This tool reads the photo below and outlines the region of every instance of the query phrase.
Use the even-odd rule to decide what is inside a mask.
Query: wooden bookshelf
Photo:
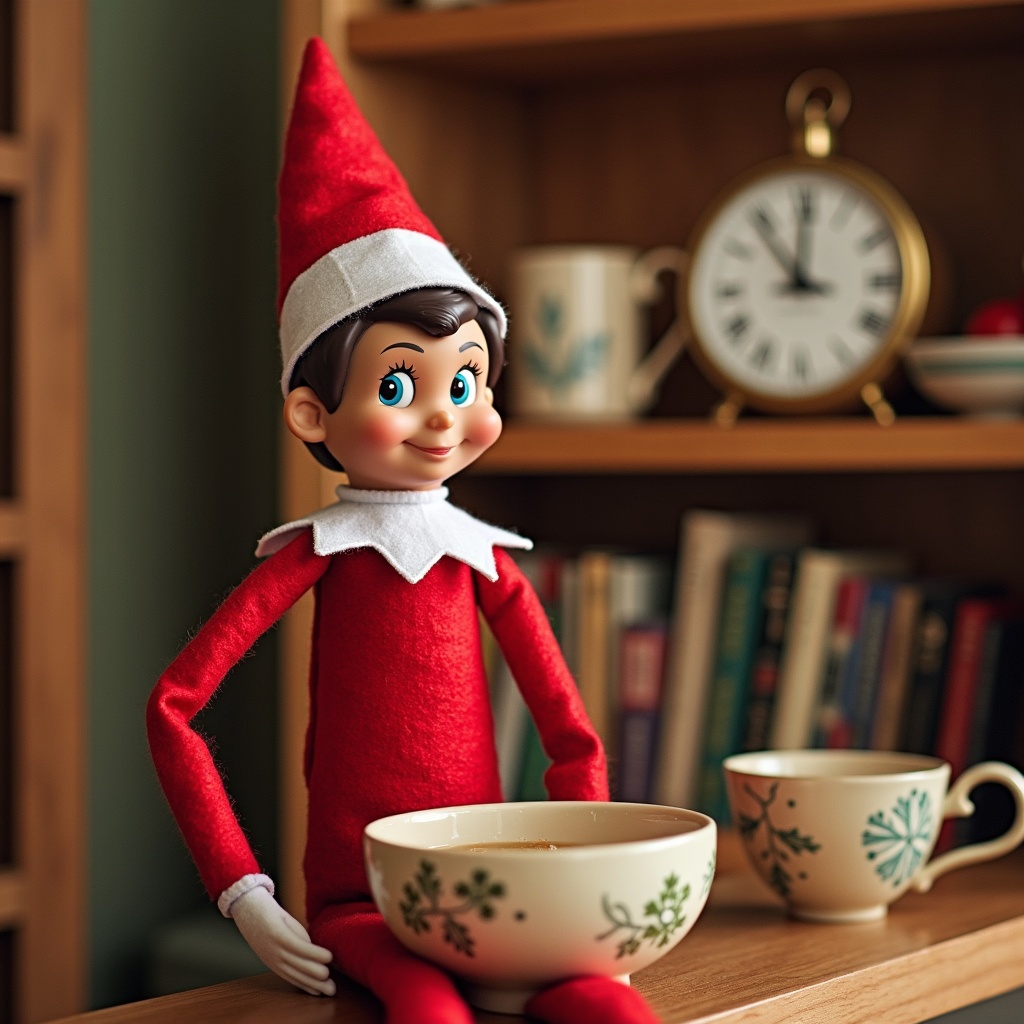
[[[358,100],[429,216],[478,277],[506,298],[509,252],[523,243],[685,244],[698,217],[733,176],[789,148],[781,102],[791,80],[808,66],[832,66],[849,81],[855,102],[843,132],[843,152],[888,177],[928,223],[952,271],[948,321],[934,333],[952,331],[979,302],[1017,291],[1024,222],[1024,137],[1018,128],[1024,103],[1024,4],[1018,0],[718,0],[512,0],[466,10],[400,10],[379,0],[291,0],[286,5],[283,89],[288,103],[299,50],[308,34],[326,38]],[[485,518],[570,550],[604,544],[672,550],[683,510],[694,507],[805,512],[821,525],[823,544],[905,547],[928,573],[992,574],[1016,589],[1024,588],[1024,550],[1018,541],[1024,509],[1024,422],[906,415],[886,429],[861,416],[785,420],[751,416],[724,430],[706,420],[712,399],[682,362],[668,377],[655,416],[626,424],[564,425],[508,421],[499,444],[451,486],[455,501]],[[680,948],[637,980],[665,1021],[916,1021],[1024,985],[1021,857],[948,879],[930,897],[908,897],[883,925],[834,930],[789,922],[743,873],[722,877],[705,917]],[[285,645],[284,819],[291,822],[283,853],[290,909],[299,908],[302,783],[297,769],[305,711],[308,608],[290,623]],[[317,469],[301,446],[284,445],[283,519],[329,499],[338,478]],[[354,995],[351,1020],[377,1020],[374,1003]],[[247,998],[284,989],[273,979],[251,983]]]
[[[704,421],[652,419],[625,424],[572,425],[508,423],[498,443],[470,470],[474,475],[585,473],[648,474],[776,472],[855,472],[1024,470],[1024,421],[974,421],[945,417],[941,418],[905,418],[888,428],[881,428],[872,421],[853,419],[794,420],[749,420],[726,429]]]
[[[792,54],[874,47],[890,51],[970,43],[976,45],[1024,37],[1024,8],[1006,0],[737,0],[720,0],[713,4],[680,3],[676,0],[539,0],[443,11],[390,10],[354,17],[348,27],[348,50],[357,60],[417,67],[502,81],[527,82],[656,70],[673,64],[747,59],[767,51],[777,55],[779,47]]]
[[[668,955],[634,977],[634,984],[666,1024],[790,1024],[794,1021],[826,1020],[835,1024],[914,1024],[1024,985],[1024,858],[1016,855],[945,876],[927,896],[908,894],[896,904],[885,921],[859,925],[820,925],[791,921],[768,891],[744,868],[717,876],[708,904],[692,932]],[[378,1003],[364,991],[342,980],[336,1000],[317,999],[300,993],[272,974],[70,1018],[62,1024],[174,1024],[186,1018],[217,1024],[321,1024],[333,1020],[351,1024],[377,1024],[384,1019]],[[506,1024],[513,1018],[477,1013],[480,1024]]]
[[[85,647],[85,293],[85,103],[86,11],[82,0],[0,0],[0,60],[4,63],[0,99],[6,132],[0,135],[0,399],[0,1021],[30,1024],[80,1009],[86,1002]]]

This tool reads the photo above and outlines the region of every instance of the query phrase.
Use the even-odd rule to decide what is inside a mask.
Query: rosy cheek
[[[403,417],[392,410],[381,407],[380,411],[375,410],[363,419],[360,432],[360,438],[363,443],[374,448],[387,448],[401,443],[407,435],[402,423]]]
[[[466,437],[469,441],[484,448],[488,447],[496,441],[500,435],[502,427],[501,418],[495,409],[488,404],[479,401],[474,408],[473,417],[467,425]]]

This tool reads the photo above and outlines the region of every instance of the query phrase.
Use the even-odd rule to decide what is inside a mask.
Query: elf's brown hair
[[[342,399],[352,354],[358,341],[372,324],[383,322],[410,323],[433,337],[452,335],[465,323],[476,319],[484,335],[489,355],[488,386],[493,387],[500,375],[504,364],[504,345],[497,317],[462,290],[447,288],[423,288],[406,292],[369,307],[331,327],[317,338],[296,364],[289,385],[289,391],[301,386],[310,386],[330,414],[336,411]],[[321,465],[333,470],[343,468],[323,443],[307,443],[307,447]]]

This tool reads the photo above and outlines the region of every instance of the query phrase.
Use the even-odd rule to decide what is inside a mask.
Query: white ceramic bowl
[[[460,806],[397,815],[372,822],[365,831],[364,849],[372,894],[388,925],[405,946],[460,977],[470,1003],[493,1012],[521,1013],[527,1000],[539,989],[566,977],[598,974],[625,979],[671,950],[693,926],[706,901],[714,872],[717,830],[713,820],[694,811],[644,804],[551,801]],[[554,849],[502,848],[489,844],[538,843],[571,844]]]
[[[904,360],[909,374],[916,387],[928,398],[940,406],[954,411],[997,416],[1019,415],[1024,409],[1024,336],[998,336],[965,339],[961,337],[922,339],[915,341],[906,352]]]

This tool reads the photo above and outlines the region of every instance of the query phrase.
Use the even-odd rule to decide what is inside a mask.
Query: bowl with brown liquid
[[[472,1004],[492,1012],[519,1013],[532,994],[556,981],[573,976],[599,974],[624,980],[670,951],[693,926],[707,899],[715,869],[716,825],[709,817],[687,809],[643,804],[551,801],[458,806],[402,814],[376,820],[365,829],[364,850],[371,890],[388,926],[406,947],[457,975]]]

